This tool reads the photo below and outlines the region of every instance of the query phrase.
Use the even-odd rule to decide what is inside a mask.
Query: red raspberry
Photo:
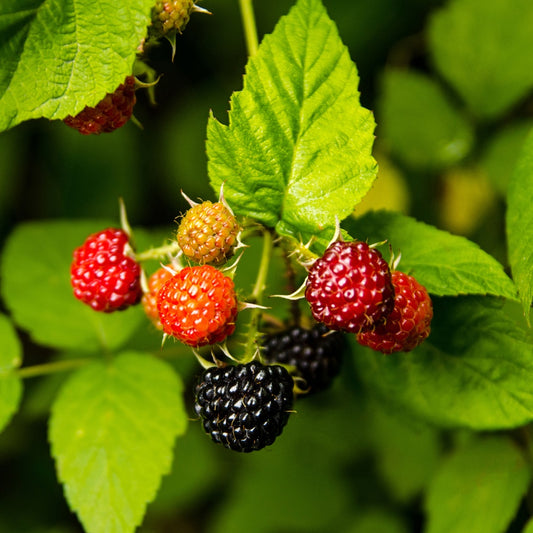
[[[148,292],[144,293],[141,300],[145,313],[155,326],[158,329],[162,330],[163,328],[159,316],[159,312],[157,306],[157,299],[158,293],[161,288],[173,275],[168,269],[161,267],[150,276],[148,280]]]
[[[394,293],[389,266],[378,251],[369,247],[366,243],[359,241],[348,242],[338,241],[330,245],[322,257],[311,266],[308,277],[305,296],[310,305],[312,314],[316,320],[325,324],[331,329],[357,333],[370,327],[384,318],[392,311],[394,304]]]
[[[181,221],[177,233],[177,241],[185,256],[194,261],[201,264],[211,263],[216,264],[222,263],[232,255],[239,231],[237,220],[230,210],[221,202],[212,203],[208,200],[189,209]]]
[[[64,119],[64,123],[77,130],[84,135],[111,132],[123,126],[131,117],[136,100],[135,91],[135,78],[129,75],[123,83],[113,93],[109,93],[94,107],[86,107],[74,117],[68,116]]]
[[[412,350],[427,338],[430,332],[430,326],[433,315],[432,302],[426,289],[411,276],[398,271],[392,271],[392,280],[396,292],[394,309],[386,319],[370,330],[360,333],[357,337],[358,342],[375,350],[388,354],[395,352]]]
[[[237,312],[237,301],[233,281],[218,270],[208,265],[183,268],[162,286],[158,294],[158,307],[160,319],[165,333],[174,336],[186,344],[195,347],[221,342],[234,331]]]
[[[126,255],[125,250],[129,240],[127,234],[121,229],[109,228],[88,237],[82,246],[75,249],[74,254],[74,259],[71,266],[71,282],[76,298],[89,305],[96,311],[111,312],[124,309],[139,302],[141,297],[140,275],[141,271],[139,264],[130,256]]]

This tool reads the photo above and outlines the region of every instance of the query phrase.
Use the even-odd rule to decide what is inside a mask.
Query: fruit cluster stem
[[[19,378],[23,379],[58,373],[59,372],[69,371],[80,367],[94,360],[93,359],[87,358],[79,358],[77,359],[73,359],[58,361],[25,367],[18,370],[17,374]]]
[[[150,260],[164,259],[176,254],[180,251],[179,244],[175,241],[169,244],[159,247],[150,249],[140,253],[136,254],[135,259],[140,262]]]
[[[245,36],[247,49],[249,57],[254,56],[258,49],[258,38],[255,17],[253,9],[252,0],[239,0],[241,15]]]
[[[251,296],[252,303],[262,306],[264,291],[266,287],[266,281],[270,265],[270,261],[273,251],[273,240],[272,235],[266,228],[263,233],[263,246],[261,259],[254,287]],[[259,308],[252,308],[249,328],[247,334],[247,340],[245,354],[247,360],[252,358],[256,350],[256,340],[259,329],[260,321],[262,310]]]

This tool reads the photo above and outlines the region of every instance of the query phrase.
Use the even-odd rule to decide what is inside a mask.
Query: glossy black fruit
[[[267,366],[255,361],[250,363],[219,368],[215,367],[204,370],[196,389],[195,411],[201,417],[205,431],[211,436],[212,440],[219,443],[232,450],[243,452],[251,452],[272,444],[280,434],[288,419],[293,400],[293,379],[285,369],[278,365]]]

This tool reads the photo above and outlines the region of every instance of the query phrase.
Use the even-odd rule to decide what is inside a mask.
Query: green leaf
[[[64,385],[53,406],[49,429],[49,436],[60,482],[64,484],[65,496],[70,506],[77,514],[87,533],[132,533],[142,520],[147,503],[154,498],[162,477],[171,469],[172,452],[176,436],[185,433],[187,417],[182,398],[182,384],[173,370],[166,363],[144,354],[130,352],[122,354],[107,364],[95,362],[75,373]]]
[[[378,507],[374,508],[364,508],[357,511],[355,521],[346,531],[346,533],[408,533],[410,530],[405,522],[405,518],[391,510],[384,507]]]
[[[498,130],[494,136],[489,142],[484,151],[480,162],[490,181],[497,191],[503,195],[507,195],[508,186],[517,163],[523,146],[529,133],[533,130],[533,120],[521,120],[513,122],[508,126]]]
[[[472,111],[480,117],[489,119],[497,117],[507,111],[520,100],[527,95],[533,86],[533,72],[529,50],[533,49],[533,4],[528,0],[490,0],[452,0],[448,5],[436,13],[430,21],[429,28],[430,49],[437,69],[446,80],[451,83]]]
[[[271,227],[275,227],[280,234],[305,240],[328,229],[331,234],[335,215],[341,219],[347,216],[370,188],[377,172],[376,164],[371,154],[375,124],[371,113],[360,106],[357,70],[339,36],[336,28],[319,0],[299,0],[289,14],[281,19],[272,34],[265,37],[256,55],[248,62],[243,90],[232,94],[228,127],[210,116],[207,134],[208,169],[212,186],[217,192],[223,183],[226,198],[237,213],[250,216]]]
[[[471,127],[456,109],[438,84],[427,76],[410,71],[387,70],[383,82],[383,93],[381,97],[381,117],[384,140],[389,144],[391,151],[406,163],[416,168],[442,168],[458,162],[467,155],[472,146],[473,134]]]
[[[70,114],[76,114],[87,105],[94,105],[109,92],[113,92],[131,72],[138,46],[145,35],[150,16],[151,0],[129,0],[125,2],[110,2],[99,0],[3,0],[0,7],[0,132],[25,120],[43,117],[51,119],[61,119]]]
[[[514,278],[526,316],[529,320],[530,309],[533,297],[533,212],[531,208],[531,201],[533,197],[533,130],[529,135],[524,145],[518,162],[509,185],[506,224],[509,253],[509,260]]]
[[[13,371],[19,367],[21,363],[22,348],[17,335],[9,319],[4,315],[0,313],[0,346],[2,347],[0,351],[0,431],[2,431],[9,422],[19,406],[22,394],[22,383],[20,379]]]
[[[355,347],[358,372],[365,383],[388,404],[408,411],[442,427],[468,427],[477,430],[511,428],[533,421],[533,393],[531,389],[533,378],[533,345],[527,331],[517,325],[504,309],[498,308],[490,298],[470,297],[457,299],[447,298],[434,301],[434,318],[429,338],[412,352],[385,355],[359,346]]]
[[[507,528],[519,506],[521,499],[525,495],[531,476],[528,465],[521,453],[509,439],[502,437],[476,438],[454,452],[443,462],[428,491],[426,503],[428,518],[426,533],[503,533]]]
[[[531,518],[527,523],[522,531],[522,533],[533,533],[533,518]]]
[[[16,324],[28,331],[36,342],[58,348],[80,350],[86,352],[117,348],[127,340],[145,318],[142,309],[138,308],[109,314],[98,313],[74,298],[70,282],[70,268],[73,250],[82,244],[90,234],[113,225],[105,221],[84,221],[65,220],[61,221],[31,222],[19,225],[10,236],[3,251],[1,271],[3,283],[2,294]]]
[[[367,430],[373,443],[376,456],[377,467],[394,498],[399,502],[406,503],[422,492],[433,474],[440,456],[440,447],[439,436],[435,429],[411,417],[402,416],[397,412],[384,409],[380,402],[373,401],[370,405]]]
[[[175,446],[174,461],[171,473],[163,479],[156,500],[149,506],[147,519],[152,515],[155,520],[162,515],[174,515],[181,510],[185,512],[190,509],[203,497],[210,493],[213,487],[223,482],[223,465],[217,454],[219,450],[206,435],[201,424],[197,423],[190,426],[185,436],[179,439]]]
[[[415,276],[419,282],[425,286],[430,293],[441,296],[451,296],[465,294],[488,294],[516,300],[516,290],[510,278],[505,274],[502,266],[491,256],[480,249],[478,245],[461,236],[456,236],[401,214],[383,211],[369,213],[358,219],[348,221],[346,227],[352,236],[371,242],[380,242],[387,240],[396,255],[401,252],[401,260],[397,269]]]
[[[322,532],[327,531],[344,531],[337,522],[353,509],[353,478],[348,486],[348,478],[340,473],[345,472],[357,462],[366,460],[366,431],[361,431],[367,424],[362,399],[345,390],[336,388],[323,397],[310,398],[305,407],[292,414],[287,425],[273,446],[253,454],[240,455],[233,458],[236,462],[232,477],[233,484],[227,489],[228,498],[217,510],[210,533],[250,533],[276,533],[282,531]],[[258,502],[268,502],[268,508],[276,511],[261,514],[261,520],[257,520]],[[288,491],[279,489],[288,486]]]

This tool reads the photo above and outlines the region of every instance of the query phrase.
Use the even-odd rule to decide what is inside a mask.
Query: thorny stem
[[[141,262],[143,261],[155,259],[163,259],[167,257],[175,254],[180,251],[179,245],[177,241],[175,241],[160,247],[150,249],[143,252],[139,253],[135,256],[136,260]]]
[[[58,361],[25,367],[18,370],[17,373],[18,377],[22,379],[47,375],[70,370],[80,367],[94,360],[89,358],[81,358],[77,359]]]
[[[254,56],[258,49],[258,38],[252,2],[252,0],[239,0],[241,15],[245,36],[247,49],[249,57]]]
[[[292,263],[287,250],[283,250],[283,256],[284,260],[287,274],[287,285],[288,293],[293,293],[297,289],[296,282],[296,274]],[[301,312],[298,300],[294,299],[295,300],[290,300],[290,311],[295,325],[300,325],[301,319]]]
[[[266,285],[266,280],[268,273],[271,258],[273,250],[273,240],[271,232],[265,229],[263,233],[263,246],[261,259],[255,284],[251,296],[252,303],[261,305],[263,301],[263,295]],[[262,310],[254,307],[251,311],[251,316],[250,323],[247,334],[247,340],[245,352],[245,359],[249,361],[255,352],[255,347],[256,339],[259,329],[260,321]]]

